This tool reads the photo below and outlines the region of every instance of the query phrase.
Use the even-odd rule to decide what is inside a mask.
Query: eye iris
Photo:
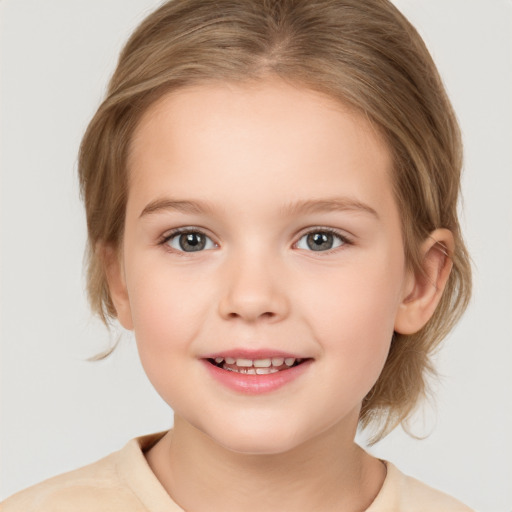
[[[316,232],[318,233],[312,233],[307,236],[307,244],[310,249],[314,251],[319,251],[331,249],[333,246],[333,235],[329,233]]]
[[[198,233],[186,233],[179,236],[179,242],[180,248],[184,251],[190,252],[197,251],[204,249],[206,242],[205,237]]]

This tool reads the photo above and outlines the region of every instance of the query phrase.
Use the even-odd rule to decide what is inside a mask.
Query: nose
[[[226,270],[223,274],[222,296],[219,301],[219,314],[226,320],[239,319],[247,322],[266,321],[276,322],[285,318],[289,312],[289,303],[283,278],[276,263],[255,255],[240,257],[226,263]]]

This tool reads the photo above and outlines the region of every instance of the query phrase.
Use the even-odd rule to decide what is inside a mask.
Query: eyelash
[[[314,253],[317,252],[323,255],[328,255],[339,250],[342,250],[344,246],[349,246],[354,244],[353,240],[345,234],[343,234],[336,229],[318,226],[317,227],[309,228],[306,231],[302,232],[297,242],[293,243],[295,248],[301,240],[305,237],[311,234],[317,234],[319,233],[332,235],[332,236],[337,238],[342,242],[339,246],[323,251],[315,251],[311,249],[306,252],[310,252]]]
[[[349,246],[354,244],[353,240],[345,234],[340,233],[338,230],[331,228],[316,226],[318,227],[309,228],[301,233],[298,239],[292,246],[296,248],[300,241],[305,237],[311,234],[317,234],[319,233],[332,235],[332,236],[337,238],[341,243],[336,247],[322,251],[315,251],[311,249],[306,252],[317,252],[324,255],[330,254],[345,246]],[[201,228],[185,227],[183,228],[177,228],[165,234],[158,243],[159,245],[166,246],[169,251],[182,256],[189,255],[195,251],[184,251],[175,249],[168,245],[169,241],[178,236],[184,234],[199,234],[209,239],[218,248],[218,244],[211,239]],[[205,252],[203,250],[195,252]]]
[[[172,248],[169,243],[172,239],[180,235],[187,234],[199,234],[212,241],[215,246],[218,246],[202,229],[193,227],[189,227],[177,228],[169,232],[165,233],[161,239],[157,244],[164,246],[168,251],[181,256],[185,256],[189,255],[195,251],[184,251],[183,251]],[[196,251],[197,252],[204,252],[202,251]]]

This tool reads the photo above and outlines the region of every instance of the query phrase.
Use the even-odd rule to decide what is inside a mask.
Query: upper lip
[[[211,353],[202,357],[205,359],[226,358],[258,360],[258,359],[277,358],[285,358],[306,359],[309,357],[289,352],[272,349],[261,349],[255,350],[254,349],[233,349]]]

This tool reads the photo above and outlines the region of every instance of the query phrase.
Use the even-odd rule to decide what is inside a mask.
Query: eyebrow
[[[367,213],[379,219],[379,216],[375,209],[360,201],[352,198],[342,197],[337,197],[318,200],[313,199],[309,200],[301,200],[290,203],[281,208],[280,214],[286,215],[290,215],[302,213],[319,213],[335,211],[349,211]],[[142,211],[139,217],[164,211],[172,210],[184,213],[195,214],[202,214],[214,212],[214,208],[210,203],[203,201],[181,200],[175,200],[168,198],[161,198],[150,202]]]
[[[157,213],[162,211],[173,210],[185,213],[201,214],[202,213],[209,213],[213,211],[213,207],[208,203],[201,201],[179,200],[175,200],[168,198],[160,198],[148,203],[142,211],[139,218],[149,214]]]
[[[378,219],[380,218],[376,210],[370,206],[356,199],[348,197],[335,197],[327,199],[298,201],[286,205],[282,210],[282,213],[294,214],[299,213],[319,213],[335,211],[349,211],[366,213],[371,215]]]

